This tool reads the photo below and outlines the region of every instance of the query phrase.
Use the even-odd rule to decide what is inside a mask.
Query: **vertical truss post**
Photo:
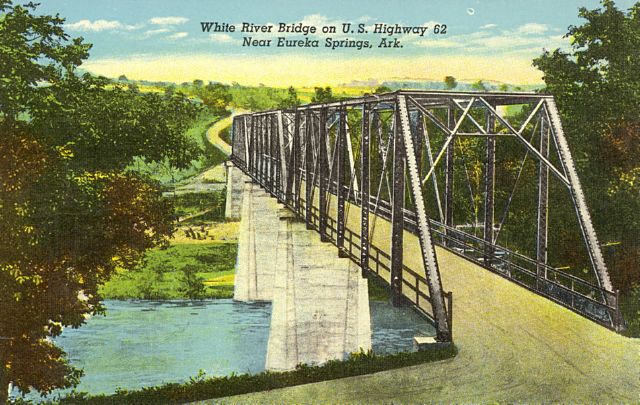
[[[258,125],[256,116],[250,115],[251,137],[251,169],[250,173],[252,174],[255,179],[257,179],[258,160],[257,160],[259,148],[258,146],[257,137],[258,130],[257,125]]]
[[[273,179],[273,169],[274,165],[273,156],[273,115],[271,114],[265,115],[266,127],[265,135],[266,139],[266,149],[267,157],[266,161],[267,165],[266,169],[268,190],[273,196],[275,189]]]
[[[494,217],[495,213],[494,204],[495,176],[495,138],[492,136],[486,136],[486,143],[485,177],[484,182],[485,187],[484,200],[484,228],[483,232],[484,246],[484,255],[483,259],[486,266],[490,266],[492,262],[494,251],[493,247],[494,225]],[[495,133],[495,117],[487,110],[486,117],[486,129],[487,133]]]
[[[370,146],[371,126],[369,123],[369,106],[363,102],[362,111],[361,150],[361,175],[360,180],[361,202],[361,216],[360,263],[362,275],[366,276],[368,267],[369,257],[369,213],[370,191]]]
[[[447,148],[446,152],[444,165],[445,167],[445,199],[444,203],[445,207],[445,224],[448,226],[453,226],[453,203],[454,181],[454,146],[455,142],[450,142]],[[455,117],[454,106],[447,107],[447,127],[452,131],[455,127]]]
[[[271,147],[271,165],[270,169],[271,173],[271,184],[272,192],[278,200],[281,187],[279,183],[280,161],[278,157],[279,153],[278,152],[279,147],[278,144],[278,139],[279,135],[277,130],[276,113],[270,115],[271,121],[270,143]]]
[[[277,172],[278,175],[277,182],[280,192],[277,197],[281,202],[285,202],[288,191],[287,189],[288,183],[287,181],[288,177],[287,173],[288,169],[287,164],[287,158],[284,134],[285,129],[283,119],[283,114],[280,109],[277,113],[277,154],[280,165]]]
[[[278,140],[279,136],[276,118],[277,118],[277,113],[271,114],[271,147],[272,155],[271,159],[272,163],[271,170],[272,184],[272,188],[274,192],[276,198],[280,199],[279,195],[281,188],[279,182],[280,163],[279,156],[279,147]]]
[[[319,192],[319,230],[321,241],[325,242],[329,241],[327,233],[328,204],[329,180],[327,141],[328,137],[327,130],[327,107],[323,107],[320,111],[318,130],[318,152],[317,157],[318,161],[317,168],[318,166]]]
[[[270,147],[271,147],[270,140],[271,124],[270,115],[263,115],[263,148],[264,170],[263,174],[264,178],[263,182],[264,182],[268,191],[271,192],[270,178],[271,174],[271,170]]]
[[[311,121],[311,113],[309,109],[306,110],[305,125],[305,190],[305,220],[307,229],[313,229],[312,218],[312,207],[313,203],[312,199],[313,181],[313,177],[312,173],[314,169],[313,164],[312,137],[310,121]]]
[[[452,341],[451,325],[448,318],[444,300],[445,300],[434,246],[425,207],[421,186],[421,181],[417,165],[409,121],[409,118],[405,96],[398,96],[397,101],[402,135],[412,195],[415,203],[416,219],[425,270],[436,327],[438,341]]]
[[[538,290],[544,289],[544,281],[547,277],[546,266],[548,257],[547,250],[548,226],[548,185],[549,167],[540,161],[539,165],[538,188],[537,221],[536,257],[537,265],[536,271],[537,279],[536,285]],[[540,119],[540,153],[548,160],[550,148],[549,141],[549,128],[547,127],[545,119]]]
[[[299,196],[297,195],[300,170],[300,166],[301,158],[300,160],[301,147],[299,125],[300,127],[300,113],[296,108],[294,115],[294,125],[293,130],[291,133],[291,153],[290,151],[291,163],[287,175],[286,201],[293,206],[296,213],[299,213]]]
[[[251,174],[252,170],[253,154],[252,132],[252,128],[250,122],[250,116],[244,116],[245,134],[246,155],[245,153],[246,160],[246,166],[248,174]]]
[[[245,156],[245,164],[247,168],[250,160],[250,153],[249,140],[250,136],[249,123],[248,124],[250,116],[244,116],[242,119],[242,131],[244,138],[245,152],[244,150]]]
[[[392,196],[392,215],[391,219],[392,223],[391,248],[391,272],[390,276],[391,296],[392,304],[397,306],[402,304],[403,300],[402,294],[403,274],[403,247],[404,225],[404,205],[405,195],[404,168],[405,164],[404,155],[402,148],[402,140],[400,124],[400,111],[396,104],[395,122],[392,134],[393,149]],[[409,128],[409,136],[411,136],[410,127]]]
[[[262,167],[262,128],[261,117],[257,116],[254,116],[255,124],[255,128],[256,134],[255,132],[256,148],[256,159],[255,176],[258,182],[262,183],[261,177]]]
[[[279,202],[283,202],[283,194],[284,188],[282,184],[282,164],[283,160],[280,147],[281,133],[281,128],[278,124],[278,118],[281,114],[280,110],[279,112],[274,113],[273,149],[274,153],[274,188],[276,192],[276,197]]]
[[[416,122],[416,130],[415,143],[416,155],[418,171],[420,174],[422,171],[422,153],[425,134],[424,121],[423,115],[421,111],[417,111]],[[433,176],[434,180],[436,177],[435,172]]]
[[[337,217],[336,244],[338,251],[340,257],[349,257],[344,248],[345,222],[345,196],[346,162],[347,144],[346,139],[347,135],[347,112],[346,108],[341,108],[340,113],[337,146],[336,150],[333,152],[337,154],[337,165],[336,169],[337,185]]]
[[[266,116],[262,115],[260,118],[260,126],[259,130],[260,140],[260,161],[261,163],[259,172],[260,176],[260,181],[263,186],[266,184],[267,163],[266,154],[267,147],[266,136]]]
[[[270,165],[271,163],[269,158],[270,150],[269,151],[270,146],[269,142],[270,122],[269,115],[261,115],[262,125],[261,131],[262,137],[262,157],[263,161],[262,180],[263,186],[270,192],[269,180],[270,170]]]

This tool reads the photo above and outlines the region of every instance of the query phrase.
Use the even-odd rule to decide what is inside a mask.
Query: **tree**
[[[128,81],[128,78],[123,74],[118,77],[118,81]]]
[[[379,86],[375,89],[373,94],[378,94],[387,93],[392,91],[392,89],[386,86],[382,85],[380,86]]]
[[[193,85],[196,87],[202,87],[204,84],[203,80],[199,79],[195,79],[194,81],[193,79]]]
[[[200,87],[196,94],[202,99],[204,104],[213,112],[218,115],[224,115],[227,106],[231,100],[231,96],[228,90],[228,86],[218,83],[210,83],[203,87]]]
[[[147,249],[166,242],[173,230],[171,204],[162,198],[157,185],[144,176],[126,169],[138,155],[152,160],[167,159],[177,166],[186,166],[199,150],[183,133],[199,110],[183,97],[143,94],[124,88],[103,78],[77,74],[76,69],[88,55],[90,47],[80,38],[70,39],[63,29],[64,20],[58,17],[34,15],[36,4],[15,5],[9,0],[0,0],[0,120],[0,363],[0,403],[7,401],[7,387],[10,382],[24,393],[33,389],[45,393],[77,383],[81,373],[67,363],[64,352],[49,339],[59,335],[64,327],[80,327],[88,315],[103,311],[97,286],[110,278],[117,268],[133,269]]]
[[[285,109],[298,107],[301,103],[294,86],[290,86],[287,90],[286,97],[282,99],[278,105],[278,108]]]
[[[180,269],[181,273],[179,278],[180,282],[180,286],[178,290],[192,300],[204,299],[206,292],[206,288],[204,284],[205,279],[202,277],[197,275],[200,269],[194,265],[185,265]]]
[[[164,92],[167,97],[171,97],[175,94],[176,90],[176,85],[172,83],[167,85],[164,88]]]
[[[457,87],[458,84],[454,76],[445,76],[444,81],[445,87],[446,88],[444,89],[451,90]]]
[[[581,7],[578,15],[586,21],[581,26],[570,26],[566,37],[572,38],[571,50],[567,52],[560,50],[546,51],[532,63],[543,72],[547,91],[553,94],[563,119],[563,126],[573,148],[574,153],[600,238],[605,241],[622,242],[610,269],[614,285],[624,291],[640,283],[640,212],[638,202],[640,191],[640,62],[640,3],[636,3],[628,12],[620,11],[611,0],[603,0],[601,8],[590,10]]]
[[[314,87],[314,95],[311,100],[314,103],[328,103],[336,100],[333,95],[332,90],[330,86],[326,86],[325,88],[319,87]]]
[[[471,89],[475,91],[478,91],[483,92],[488,91],[488,87],[487,86],[482,80],[478,80],[471,85]]]

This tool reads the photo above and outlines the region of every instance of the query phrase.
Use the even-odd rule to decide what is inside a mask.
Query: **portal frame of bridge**
[[[233,122],[233,163],[304,219],[309,229],[317,229],[323,241],[333,241],[342,257],[351,257],[364,271],[380,275],[381,258],[388,259],[389,283],[393,302],[399,304],[407,300],[421,309],[426,301],[432,309],[426,312],[435,320],[438,341],[452,340],[451,295],[443,291],[435,248],[437,244],[611,329],[623,329],[617,294],[613,290],[553,97],[534,93],[398,91],[390,93],[321,104],[310,104],[290,109],[274,110],[236,116]],[[508,216],[512,193],[500,218],[499,226],[495,225],[495,193],[496,145],[502,138],[512,138],[525,148],[523,164],[529,155],[538,163],[536,242],[535,259],[497,245],[497,238]],[[569,192],[595,281],[585,280],[548,264],[549,174],[553,175]],[[483,203],[482,238],[461,230],[453,222],[455,142],[460,137],[484,137],[486,146],[483,173]],[[403,265],[403,230],[408,230],[419,237],[425,276],[420,275]],[[370,243],[372,215],[391,221],[390,255]],[[517,130],[498,109],[523,104],[528,112]],[[355,203],[361,210],[359,234],[345,227],[345,207]],[[427,216],[425,197],[428,187],[436,208],[431,217]],[[444,165],[444,191],[438,185],[438,165]],[[329,213],[331,197],[337,200],[336,216],[332,219]],[[444,142],[435,149],[433,131],[439,131]],[[551,160],[551,145],[556,153],[556,165]],[[428,287],[428,295],[420,288],[422,284]],[[404,280],[405,273],[416,283]],[[524,137],[530,131],[530,141]]]

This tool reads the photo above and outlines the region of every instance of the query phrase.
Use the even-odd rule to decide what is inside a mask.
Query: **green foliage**
[[[367,374],[425,363],[439,361],[454,357],[457,353],[457,348],[451,345],[445,348],[425,351],[384,355],[379,356],[372,353],[353,353],[349,359],[344,361],[332,360],[320,366],[299,365],[296,370],[285,372],[271,372],[267,371],[257,374],[242,374],[204,379],[201,373],[182,384],[170,383],[162,386],[146,388],[136,391],[119,390],[115,395],[89,396],[85,394],[75,394],[61,400],[60,404],[142,404],[183,403],[282,388],[292,386]]]
[[[332,88],[328,86],[324,88],[320,87],[314,87],[314,94],[311,100],[314,103],[327,103],[337,100],[333,95]]]
[[[640,337],[640,285],[635,285],[632,289],[625,294],[621,296],[621,310],[623,318],[627,321],[625,335],[633,337]]]
[[[269,110],[278,108],[280,104],[290,96],[290,94],[287,89],[282,89],[263,86],[253,87],[245,86],[235,83],[228,89],[232,97],[232,103],[236,106],[240,108],[252,111],[256,111]]]
[[[284,109],[293,108],[299,106],[301,102],[294,87],[290,86],[287,90],[287,96],[280,101],[278,108]]]
[[[385,93],[392,92],[392,89],[386,86],[382,85],[380,85],[374,90],[373,94],[380,94]]]
[[[215,166],[227,160],[227,156],[208,142],[206,134],[209,127],[229,113],[227,112],[222,116],[215,115],[210,110],[203,110],[196,120],[187,131],[183,135],[196,145],[200,152],[197,158],[191,160],[188,166],[184,168],[175,168],[167,158],[160,161],[150,161],[144,156],[134,158],[133,163],[128,166],[127,170],[134,171],[146,175],[159,182],[164,186],[174,185],[185,181],[207,169]]]
[[[451,90],[457,87],[458,84],[454,76],[445,76],[444,81],[445,87],[447,90]]]
[[[60,334],[63,327],[80,327],[88,315],[101,312],[99,287],[119,269],[135,269],[146,249],[164,244],[173,231],[171,204],[161,197],[158,184],[143,174],[124,170],[143,155],[147,161],[166,161],[177,167],[186,167],[201,151],[184,133],[199,110],[181,94],[168,95],[140,93],[138,89],[86,74],[80,77],[75,70],[88,55],[89,46],[80,38],[70,39],[63,29],[64,20],[58,17],[34,15],[36,4],[14,5],[8,0],[0,0],[0,218],[0,365],[0,403],[5,403],[9,381],[23,393],[34,389],[42,393],[75,385],[81,373],[67,364],[64,353],[49,340]]]
[[[557,102],[585,190],[594,219],[595,226],[601,240],[621,243],[605,250],[614,287],[628,292],[634,284],[640,283],[640,212],[638,205],[640,190],[640,118],[638,111],[640,101],[640,2],[626,12],[619,10],[611,0],[603,0],[601,8],[590,10],[581,7],[578,15],[586,21],[581,26],[570,26],[567,35],[573,40],[570,52],[558,50],[546,52],[533,62],[543,72],[547,91],[553,94]]]
[[[100,288],[100,293],[107,299],[171,299],[230,298],[233,294],[233,285],[205,286],[202,281],[212,278],[233,274],[237,252],[237,245],[233,243],[219,243],[197,244],[180,243],[172,245],[166,248],[151,250],[140,265],[132,270],[120,272]]]
[[[220,131],[219,135],[221,139],[227,143],[227,144],[232,145],[231,134],[231,124]]]
[[[479,80],[471,84],[471,89],[474,91],[478,91],[483,92],[488,91],[488,87],[487,86],[482,80]]]
[[[172,197],[175,213],[177,217],[181,217],[203,211],[208,209],[212,209],[218,212],[225,207],[226,199],[226,189],[209,192],[204,192],[179,194],[173,197]],[[219,221],[224,221],[224,212],[222,216],[215,219]]]
[[[191,265],[185,265],[180,268],[181,275],[179,278],[181,286],[179,288],[179,292],[188,298],[194,300],[205,298],[205,293],[204,278],[196,274],[199,269],[197,266]]]
[[[202,99],[203,103],[215,114],[221,116],[226,115],[226,108],[232,98],[232,97],[228,90],[229,86],[218,83],[210,83],[203,87],[199,85],[195,93],[195,94]]]
[[[76,164],[79,170],[121,170],[132,163],[136,157],[144,156],[147,161],[165,162],[174,167],[185,168],[202,152],[196,142],[186,134],[198,112],[198,108],[179,93],[169,97],[156,93],[141,93],[130,85],[125,89],[118,85],[109,85],[108,81],[85,76],[72,83],[70,88],[61,89],[56,95],[62,107],[31,113],[32,125],[38,133],[46,134],[46,141],[50,146],[67,148],[72,155],[71,162]]]

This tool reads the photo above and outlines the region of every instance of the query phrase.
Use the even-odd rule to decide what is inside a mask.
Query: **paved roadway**
[[[601,403],[606,402],[638,403],[640,399],[640,340],[625,338],[453,254],[439,248],[438,253],[444,287],[454,293],[454,338],[460,354],[454,359],[373,374],[233,397],[214,402],[240,403],[354,403],[549,402]],[[413,261],[418,256],[416,236],[405,234],[405,261]]]

